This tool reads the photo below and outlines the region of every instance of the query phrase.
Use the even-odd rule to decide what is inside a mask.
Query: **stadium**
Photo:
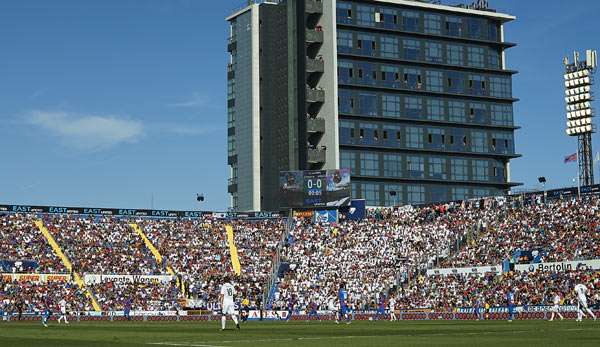
[[[515,152],[512,85],[513,70],[506,68],[504,50],[515,46],[504,39],[504,26],[517,18],[491,9],[485,0],[458,6],[423,0],[287,0],[246,2],[226,17],[230,30],[227,40],[227,164],[230,177],[202,181],[207,187],[227,180],[228,207],[211,209],[154,209],[154,194],[149,208],[118,207],[135,189],[110,196],[118,189],[89,183],[91,193],[66,190],[50,194],[52,201],[72,201],[75,194],[95,203],[105,188],[113,205],[62,205],[12,186],[26,182],[25,178],[0,176],[0,200],[0,219],[0,344],[4,346],[322,346],[477,345],[596,346],[600,336],[600,185],[594,183],[592,147],[592,76],[596,68],[595,50],[586,51],[586,60],[564,58],[564,84],[567,107],[567,135],[577,137],[577,153],[565,157],[563,166],[577,162],[576,188],[566,179],[546,190],[547,177],[539,177],[536,189],[522,189],[512,179],[510,162],[522,156]],[[116,117],[60,115],[53,120],[72,122],[61,135],[70,136],[82,122],[88,130],[74,139],[83,143]],[[105,163],[95,157],[100,151],[116,157],[115,146],[136,142],[120,140],[114,144],[75,149],[96,160],[91,169],[116,186],[120,177],[103,173]],[[200,151],[209,170],[217,170],[208,146]],[[114,169],[139,178],[152,169]],[[60,174],[70,180],[79,174],[64,163]],[[185,178],[171,166],[166,171],[172,181]],[[40,162],[22,176],[50,169]],[[203,208],[210,195],[197,194],[196,201]],[[424,114],[410,113],[413,98]],[[161,162],[152,157],[152,168],[160,171]],[[125,159],[139,165],[136,152]],[[65,159],[76,168],[75,153]],[[39,110],[28,124],[43,117]],[[450,53],[458,46],[461,59]],[[178,137],[190,133],[177,127]],[[487,48],[480,58],[477,45]],[[116,124],[120,131],[126,131],[125,123]],[[436,88],[435,75],[444,83]],[[189,107],[189,102],[168,107]],[[455,83],[463,78],[464,90]],[[524,171],[536,171],[532,163]],[[161,15],[172,10],[159,8]]]

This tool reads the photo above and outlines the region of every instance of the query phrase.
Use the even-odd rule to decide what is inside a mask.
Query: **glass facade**
[[[425,203],[475,198],[506,193],[509,188],[508,161],[515,157],[513,104],[511,71],[503,70],[503,51],[507,46],[500,42],[501,23],[498,19],[415,8],[382,3],[367,4],[349,1],[337,1],[338,40],[338,91],[340,166],[351,168],[353,175],[353,198],[365,198],[369,206]]]

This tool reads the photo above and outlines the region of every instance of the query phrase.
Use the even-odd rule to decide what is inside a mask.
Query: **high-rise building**
[[[515,158],[513,113],[512,76],[516,72],[506,68],[505,50],[515,45],[504,40],[504,24],[516,18],[486,8],[482,1],[470,6],[450,6],[426,1],[386,0],[284,0],[253,3],[228,17],[231,28],[228,50],[231,56],[228,68],[228,163],[232,169],[229,187],[233,210],[279,210],[279,171],[351,167],[353,198],[365,198],[370,206],[429,203],[504,194],[515,184],[510,182],[510,159]]]

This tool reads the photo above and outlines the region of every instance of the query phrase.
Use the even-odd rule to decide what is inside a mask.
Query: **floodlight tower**
[[[578,136],[578,150],[579,186],[588,186],[594,184],[592,144],[592,133],[596,132],[592,120],[594,113],[591,103],[593,99],[592,87],[593,83],[593,75],[597,66],[597,54],[595,50],[586,50],[586,61],[580,61],[580,56],[579,52],[574,52],[572,63],[567,56],[563,61],[566,70],[564,75],[565,83],[565,100],[567,104],[567,127],[566,132],[568,136]]]

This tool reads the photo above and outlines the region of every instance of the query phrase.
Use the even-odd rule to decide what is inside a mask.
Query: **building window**
[[[410,11],[402,11],[403,29],[407,31],[411,31],[415,32],[419,31],[419,18],[420,16],[418,12]]]
[[[406,130],[406,146],[410,148],[424,148],[423,137],[424,132],[422,128],[412,127],[407,127]]]
[[[401,118],[401,105],[400,96],[396,95],[384,94],[382,97],[382,109],[383,107],[382,113],[384,117]]]
[[[446,30],[448,35],[453,36],[461,36],[462,34],[462,18],[458,17],[451,16],[447,16],[446,19]]]
[[[357,48],[361,51],[358,53],[370,56],[374,56],[375,54],[375,47],[376,49],[375,41],[375,37],[372,35],[362,34],[358,34],[357,37]]]
[[[370,176],[379,176],[379,154],[373,153],[360,153],[360,165],[361,163],[360,173],[361,175]]]
[[[356,153],[353,152],[341,151],[340,156],[340,164],[342,168],[349,168],[351,169],[351,173],[357,172],[356,169],[356,162],[355,157],[356,159]]]
[[[451,180],[465,181],[469,180],[468,173],[468,161],[465,159],[452,159],[451,162]]]
[[[473,169],[473,180],[480,181],[488,181],[489,179],[489,162],[486,160],[474,160],[472,161]]]
[[[380,198],[380,188],[379,184],[366,183],[362,183],[362,196],[366,201],[366,205],[369,206],[379,206],[381,205]]]
[[[440,15],[430,14],[425,14],[424,17],[424,30],[426,34],[432,34],[437,35],[441,34],[441,17]]]
[[[429,160],[429,177],[437,179],[445,179],[447,178],[446,169],[446,159],[440,158],[430,157]]]
[[[411,89],[421,89],[422,87],[422,82],[421,71],[417,69],[407,68],[405,69],[404,70],[404,77],[403,75],[404,82],[407,87]]]
[[[476,18],[468,18],[467,20],[466,18],[469,33],[469,37],[477,39],[485,39],[483,33],[484,21],[480,19]]]
[[[468,76],[468,93],[474,95],[480,96],[487,95],[487,87],[485,79],[485,77],[481,75],[474,75],[474,74]]]
[[[338,1],[336,5],[337,15],[337,20],[342,23],[352,23],[352,4]]]
[[[511,89],[511,82],[510,78],[500,77],[490,77],[490,95],[494,97],[510,98],[512,94]]]
[[[230,128],[235,126],[235,112],[233,108],[229,108],[228,111],[228,127]]]
[[[487,119],[487,113],[488,115],[486,104],[480,103],[474,103],[474,102],[470,104],[469,113],[469,118],[471,122],[476,123],[486,123]]]
[[[370,26],[375,26],[375,14],[374,7],[370,6],[357,5],[357,24],[359,25]]]
[[[477,47],[469,46],[468,48],[467,46],[468,59],[467,61],[469,66],[473,67],[482,68],[484,67],[485,51],[486,50],[482,47]]]
[[[507,105],[491,104],[491,123],[494,125],[498,125],[509,126],[513,125],[513,110],[512,105]]]
[[[487,137],[488,139],[487,133],[483,132],[474,131],[471,133],[472,143],[472,150],[473,152],[482,153],[486,153],[489,151],[488,148],[488,142]]]
[[[490,68],[497,69],[501,69],[500,58],[500,53],[497,51],[493,49],[489,49],[488,52],[488,63]]]
[[[473,193],[474,198],[482,198],[489,197],[491,194],[489,189],[475,189],[474,188]]]
[[[467,188],[452,188],[452,200],[457,201],[467,200],[469,197],[469,189]]]
[[[338,98],[339,100],[339,112],[342,113],[352,114],[354,112],[353,108],[354,104],[353,95],[350,91],[341,90],[340,89]]]
[[[431,120],[437,120],[439,121],[444,120],[444,113],[445,115],[444,106],[444,101],[441,99],[436,99],[430,98],[432,99],[427,99],[427,118]]]
[[[348,53],[352,52],[353,48],[353,35],[351,32],[343,31],[338,31],[337,39],[338,51]]]
[[[425,41],[425,60],[429,62],[441,63],[442,61],[442,46],[440,43],[427,41],[426,43]]]
[[[233,136],[229,136],[228,139],[228,156],[232,156],[235,155],[236,150],[235,141],[235,137]]]
[[[403,203],[402,194],[403,190],[401,185],[390,184],[386,184],[384,185],[385,195],[385,205],[388,206],[397,206]]]
[[[460,101],[449,101],[448,103],[449,117],[449,121],[456,122],[464,122],[466,121],[465,110],[465,103]]]
[[[424,178],[424,173],[425,169],[424,164],[424,158],[420,156],[408,156],[407,159],[407,169],[410,177],[413,178]]]
[[[421,97],[405,97],[405,112],[408,117],[413,118],[420,118],[422,117],[423,109],[423,102]]]
[[[374,116],[378,115],[377,108],[377,96],[374,94],[365,94],[361,93],[359,96],[359,114],[363,115]]]
[[[440,71],[432,71],[428,70],[427,72],[426,70],[426,88],[428,91],[439,92],[443,92],[444,88],[443,87],[443,73]]]
[[[388,58],[398,58],[399,56],[399,42],[397,38],[393,37],[390,37],[384,36],[380,38],[381,44],[381,49],[380,53],[381,57]]]
[[[420,60],[421,55],[420,52],[420,41],[408,39],[404,39],[403,42],[404,54],[404,58],[410,60]]]
[[[399,154],[383,154],[384,166],[384,176],[386,177],[395,178],[402,177],[402,156]]]
[[[410,204],[419,204],[424,203],[425,199],[425,190],[424,186],[420,185],[411,185],[407,186],[407,202]]]
[[[235,79],[233,78],[231,79],[229,79],[227,83],[227,98],[228,100],[235,99]]]
[[[464,65],[463,54],[463,47],[459,45],[450,45],[450,44],[446,46],[447,52],[447,63],[453,65],[457,65],[461,66]]]

